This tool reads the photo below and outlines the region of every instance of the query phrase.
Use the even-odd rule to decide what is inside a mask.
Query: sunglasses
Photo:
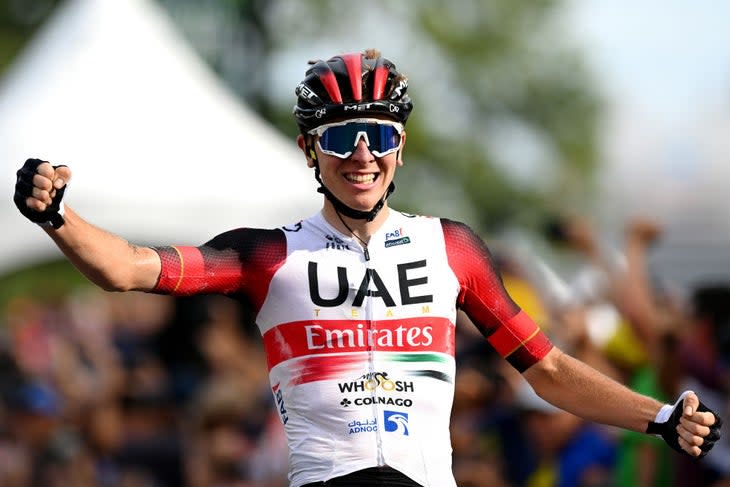
[[[401,134],[404,129],[402,124],[391,121],[376,119],[353,119],[345,121],[327,124],[317,127],[307,133],[318,136],[317,144],[323,153],[343,159],[350,157],[362,137],[371,153],[377,157],[383,157],[399,149],[401,140]]]

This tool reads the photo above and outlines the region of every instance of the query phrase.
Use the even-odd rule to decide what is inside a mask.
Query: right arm
[[[44,229],[70,261],[74,265],[90,280],[107,291],[124,291],[133,290],[148,291],[154,288],[160,274],[161,266],[160,259],[156,251],[148,247],[138,247],[117,236],[103,230],[87,222],[69,207],[65,207],[61,226],[43,225]],[[65,166],[54,167],[46,161],[35,166],[30,159],[21,170],[16,187],[15,203],[25,216],[36,222],[43,220],[40,216],[45,212],[53,209],[53,202],[58,207],[64,190],[71,177],[71,170]]]
[[[133,245],[124,239],[99,228],[87,222],[66,205],[64,216],[65,224],[58,229],[46,228],[47,233],[74,266],[95,284],[108,291],[127,291],[131,290],[150,291],[155,287],[161,268],[159,255],[152,248]]]

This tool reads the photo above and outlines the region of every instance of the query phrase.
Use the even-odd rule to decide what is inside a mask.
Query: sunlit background
[[[1,0],[0,11],[0,190],[6,194],[0,209],[0,324],[9,326],[30,300],[55,302],[87,288],[88,283],[62,259],[48,238],[19,214],[11,202],[16,170],[28,156],[70,165],[75,175],[65,200],[94,223],[141,244],[199,244],[222,231],[241,226],[277,227],[313,214],[322,203],[312,175],[295,145],[296,127],[291,115],[295,88],[311,60],[376,47],[408,76],[415,109],[408,123],[408,142],[391,205],[402,210],[466,221],[497,249],[507,248],[524,264],[541,268],[540,285],[554,298],[581,286],[583,261],[550,238],[549,225],[579,217],[590,224],[607,254],[621,252],[628,223],[641,216],[661,229],[649,249],[647,266],[652,286],[687,298],[701,282],[730,282],[730,63],[730,2],[649,0],[415,0],[409,1],[301,0]],[[194,304],[176,303],[177,314],[197,308]],[[182,347],[192,347],[196,337],[186,337]]]
[[[416,106],[410,125],[407,159],[394,201],[407,210],[462,219],[491,236],[515,228],[535,232],[550,215],[573,211],[591,216],[609,239],[618,234],[623,220],[638,213],[658,218],[667,229],[653,256],[657,273],[686,285],[706,273],[729,275],[730,264],[722,252],[730,243],[729,210],[723,199],[730,176],[726,167],[730,66],[730,35],[722,22],[729,7],[722,3],[570,1],[530,2],[387,2],[328,2],[161,0],[157,2],[69,2],[5,0],[0,58],[8,78],[1,93],[3,113],[12,115],[0,146],[8,171],[18,164],[15,160],[43,150],[51,137],[64,138],[69,146],[86,146],[84,158],[93,159],[99,175],[110,169],[97,161],[126,158],[137,181],[114,193],[129,200],[150,198],[158,182],[154,168],[163,158],[197,159],[185,172],[220,165],[228,144],[239,145],[234,160],[268,158],[246,150],[246,134],[225,134],[212,143],[207,135],[245,111],[255,113],[284,136],[273,146],[286,145],[296,133],[290,113],[294,89],[309,59],[375,46],[409,75]],[[160,236],[199,241],[234,220],[217,219],[196,233],[168,222],[169,232]],[[231,93],[209,94],[211,83],[188,56],[194,52]],[[285,203],[279,198],[241,191],[235,197],[247,198],[247,208],[261,200],[271,210]],[[294,185],[306,172],[298,167],[290,180],[268,180],[258,188]],[[1,215],[13,228],[23,223],[7,203]],[[78,147],[74,153],[58,149],[58,157],[84,165]],[[200,217],[219,202],[211,200],[187,210]],[[267,163],[245,171],[247,180],[264,176]],[[84,205],[99,207],[98,194],[87,193]],[[194,184],[186,187],[189,196],[208,194]],[[242,224],[259,224],[244,213],[234,219]],[[98,214],[119,213],[111,200]],[[215,185],[214,178],[199,180],[211,171],[200,171],[198,184]],[[45,40],[33,38],[45,28],[56,31]],[[61,114],[52,114],[43,97],[50,97]],[[165,196],[166,211],[174,212],[175,199]],[[80,136],[93,125],[92,142]],[[225,107],[202,113],[211,102]],[[164,61],[166,53],[183,59],[178,62]],[[38,246],[36,237],[26,233],[30,246]],[[287,219],[295,215],[282,211],[279,218]],[[137,226],[133,220],[118,229]]]

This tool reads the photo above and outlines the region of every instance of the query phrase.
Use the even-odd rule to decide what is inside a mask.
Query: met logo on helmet
[[[306,84],[302,82],[295,89],[295,94],[305,98],[316,103],[321,103],[321,100],[317,94],[309,88]]]
[[[397,100],[401,98],[405,92],[408,86],[407,80],[402,78],[397,85],[393,90],[390,99]]]
[[[343,107],[344,111],[366,111],[370,110],[373,105],[376,105],[373,103],[363,103],[361,104],[344,105]]]

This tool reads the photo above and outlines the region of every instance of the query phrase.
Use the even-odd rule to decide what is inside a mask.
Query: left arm
[[[652,398],[637,393],[558,349],[508,295],[494,266],[489,251],[483,241],[464,224],[441,219],[449,265],[459,281],[460,289],[456,305],[462,309],[500,355],[524,376],[539,396],[558,407],[585,419],[644,433],[659,434],[672,447],[693,456],[701,456],[707,453],[720,435],[721,419],[706,408],[692,391],[684,393],[675,405],[664,405]]]
[[[655,399],[637,393],[554,347],[544,358],[525,371],[523,375],[539,396],[558,407],[590,421],[619,427],[643,433],[647,431],[649,424],[657,420],[657,415],[664,405]],[[679,420],[677,429],[679,447],[692,456],[700,456],[704,451],[700,448],[711,431],[710,426],[715,425],[716,419],[713,413],[699,411],[700,401],[694,393],[689,393],[677,407],[682,407],[682,416]]]
[[[645,432],[649,421],[653,421],[663,404],[656,400],[632,391],[623,385],[554,347],[543,359],[525,371],[523,375],[540,397],[558,407],[590,421],[611,425],[639,432]]]

